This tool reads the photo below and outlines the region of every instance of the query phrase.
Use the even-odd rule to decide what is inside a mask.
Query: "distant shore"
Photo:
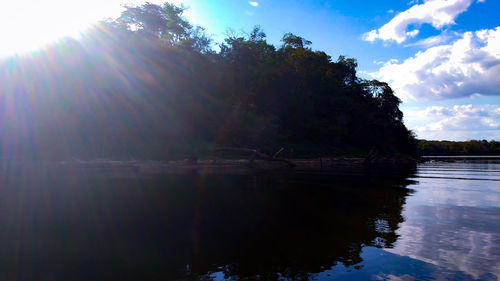
[[[500,156],[498,155],[492,155],[488,156],[484,155],[465,155],[445,156],[434,156],[428,155],[426,156],[421,156],[421,159],[425,161],[430,161],[434,160],[441,161],[451,161],[472,160],[495,160],[500,161]]]
[[[461,158],[468,159],[500,159],[500,155],[489,155],[491,156],[483,155],[455,155],[439,156],[428,155],[424,156],[420,156],[423,158],[428,159],[440,159],[438,158],[448,159],[452,158],[457,159]]]

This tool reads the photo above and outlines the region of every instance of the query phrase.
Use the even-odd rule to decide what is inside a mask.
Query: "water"
[[[0,280],[335,280],[498,280],[500,276],[500,165],[497,160],[496,161],[430,162],[406,171],[371,171],[353,170],[322,172],[240,172],[218,173],[198,171],[186,171],[173,174],[149,173],[129,167],[108,169],[101,165],[96,167],[71,167],[34,163],[1,166],[0,193]]]

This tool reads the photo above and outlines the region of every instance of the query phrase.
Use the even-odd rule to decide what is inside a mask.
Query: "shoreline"
[[[257,159],[253,160],[243,159],[227,160],[229,159],[206,159],[198,160],[194,163],[190,160],[165,161],[143,160],[116,161],[110,160],[70,161],[65,161],[55,162],[50,165],[56,168],[61,168],[76,172],[103,173],[152,174],[193,172],[206,173],[230,173],[237,172],[246,173],[252,171],[325,171],[348,170],[352,169],[357,170],[377,170],[381,169],[394,170],[400,170],[415,167],[419,160],[412,158],[398,158],[394,157],[378,158],[367,161],[367,158],[355,157],[338,157],[332,158],[299,159],[287,160],[294,163],[293,167],[286,162]]]
[[[420,161],[418,159],[397,157],[383,157],[372,159],[357,157],[328,157],[330,158],[298,159],[288,160],[294,163],[293,167],[286,162],[277,161],[240,159],[231,160],[225,159],[202,159],[194,162],[188,159],[182,160],[107,160],[103,159],[87,160],[74,159],[63,161],[25,161],[3,162],[2,166],[9,169],[20,170],[24,173],[42,175],[52,177],[85,176],[103,178],[109,177],[116,178],[131,178],[156,176],[163,174],[237,174],[276,172],[280,173],[297,172],[324,172],[331,173],[355,171],[377,172],[395,172],[413,170]]]

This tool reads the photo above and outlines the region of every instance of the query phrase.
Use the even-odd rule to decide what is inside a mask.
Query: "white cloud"
[[[430,24],[437,29],[454,24],[457,16],[466,10],[474,0],[429,0],[421,4],[414,5],[407,10],[398,14],[390,21],[379,29],[372,30],[363,35],[364,40],[374,42],[377,38],[385,41],[390,40],[400,43],[404,42],[406,39],[414,37],[418,34],[419,30],[415,29],[408,31],[407,30],[409,26],[419,26],[425,23]]]
[[[493,29],[487,29],[474,32],[467,32],[461,35],[459,39],[449,44],[432,47],[420,52],[400,63],[390,61],[385,64],[376,72],[372,73],[372,77],[388,82],[402,100],[438,100],[465,97],[477,94],[484,95],[500,95],[500,27]]]
[[[451,109],[447,107],[436,106],[426,107],[424,114],[426,116],[451,116],[454,114],[454,110]]]
[[[398,59],[390,59],[389,61],[383,62],[385,61],[380,61],[374,60],[373,63],[378,65],[382,65],[390,63],[398,63]],[[373,74],[372,72],[371,74]]]
[[[407,124],[415,122],[418,118],[418,121],[425,124],[417,126],[410,128],[414,130],[419,138],[441,140],[493,139],[500,140],[500,106],[496,105],[484,105],[480,106],[466,105],[456,105],[452,107],[447,107],[433,106],[420,110],[405,112],[405,120],[408,116]]]
[[[252,6],[256,7],[260,4],[258,2],[254,1],[249,1],[248,3]]]
[[[418,4],[420,2],[417,0],[412,0],[408,2],[407,5],[411,6],[412,5]]]
[[[421,40],[419,40],[416,42],[404,45],[406,47],[412,47],[427,48],[447,43],[448,42],[455,36],[455,38],[458,34],[451,35],[450,33],[446,32],[436,36],[432,36]]]

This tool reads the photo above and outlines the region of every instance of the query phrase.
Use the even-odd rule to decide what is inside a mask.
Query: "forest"
[[[419,140],[418,145],[418,155],[435,156],[452,156],[475,155],[483,155],[485,156],[500,155],[500,142],[492,140],[490,141],[485,140],[453,141],[441,141]]]
[[[405,127],[399,99],[387,83],[356,77],[356,59],[341,56],[334,60],[325,52],[311,49],[311,41],[291,33],[284,34],[279,47],[268,43],[264,31],[257,26],[247,34],[229,33],[222,44],[214,44],[202,27],[192,25],[182,15],[186,8],[167,3],[160,5],[147,3],[140,6],[127,6],[118,19],[103,21],[88,29],[79,39],[65,38],[33,53],[0,59],[0,80],[2,92],[0,96],[0,156],[5,159],[67,159],[71,158],[166,159],[182,158],[196,150],[199,154],[217,147],[255,148],[270,154],[282,147],[297,157],[352,155],[366,155],[371,151],[389,155],[410,155],[416,153],[417,141],[413,133]]]

